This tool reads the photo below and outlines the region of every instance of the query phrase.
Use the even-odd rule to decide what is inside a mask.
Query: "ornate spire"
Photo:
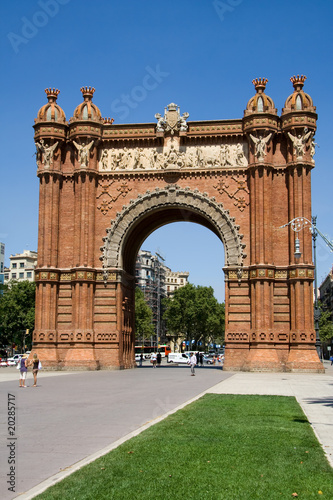
[[[265,89],[266,85],[268,81],[268,79],[264,78],[257,78],[253,80],[252,81],[253,85],[254,83],[255,88],[258,93],[262,93]]]
[[[46,94],[49,102],[54,102],[56,101],[58,96],[60,92],[60,90],[53,88],[46,88],[45,91]]]
[[[90,87],[85,86],[87,87],[81,87],[81,91],[85,101],[90,100],[91,100],[95,91],[95,88],[88,86]]]
[[[305,80],[308,78],[304,75],[300,75],[302,76],[297,75],[297,77],[295,76],[291,77],[290,80],[293,84],[294,90],[295,92],[299,92],[303,88]]]

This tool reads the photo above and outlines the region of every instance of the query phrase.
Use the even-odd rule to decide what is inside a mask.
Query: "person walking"
[[[151,356],[151,361],[153,365],[153,368],[156,368],[157,361],[157,357],[156,353],[152,353]]]
[[[28,356],[25,353],[20,360],[19,362],[20,364],[20,372],[19,387],[23,387],[26,388],[25,382],[27,374],[27,368],[28,364],[27,359]]]
[[[191,353],[190,356],[190,361],[189,361],[191,369],[191,376],[195,376],[195,367],[197,363],[197,359],[195,353]]]
[[[37,376],[40,365],[40,361],[36,353],[34,353],[33,356],[33,358],[31,362],[32,366],[32,371],[34,379],[34,382],[33,387],[36,387],[37,385]]]
[[[203,354],[204,353],[200,352],[199,357],[200,366],[203,367]]]
[[[156,357],[157,359],[157,366],[160,366],[161,364],[162,356],[160,352],[158,352]]]
[[[333,355],[330,356],[331,365],[333,365]]]

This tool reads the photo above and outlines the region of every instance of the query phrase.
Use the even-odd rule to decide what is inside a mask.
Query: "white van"
[[[182,353],[169,353],[168,356],[168,363],[175,363],[182,364],[186,364],[189,362],[189,358],[186,354]]]

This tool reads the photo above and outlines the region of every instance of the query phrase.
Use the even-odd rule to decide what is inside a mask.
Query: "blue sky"
[[[319,145],[315,156],[316,166],[312,175],[313,214],[318,216],[318,228],[332,240],[332,203],[333,167],[331,159],[332,137],[332,24],[333,2],[325,0],[270,0],[235,0],[215,1],[193,0],[146,1],[68,0],[15,0],[1,4],[1,66],[3,71],[1,99],[1,129],[2,147],[0,211],[1,209],[0,240],[6,244],[6,265],[10,255],[26,249],[37,249],[38,199],[38,182],[34,157],[33,124],[39,108],[46,103],[45,87],[55,87],[61,90],[58,101],[69,119],[82,99],[80,86],[95,86],[94,102],[100,107],[103,116],[113,117],[116,123],[155,122],[154,113],[162,112],[168,103],[176,101],[182,112],[188,111],[192,120],[242,118],[247,102],[255,93],[252,78],[268,77],[266,93],[272,97],[279,115],[286,99],[293,91],[289,78],[295,74],[305,74],[307,78],[304,89],[313,98],[319,116],[316,141]],[[196,225],[180,223],[155,231],[143,245],[144,249],[161,252],[172,270],[190,271],[190,281],[196,284],[213,286],[218,301],[224,299],[223,268],[224,258],[222,243],[209,231]],[[318,240],[318,282],[329,272],[333,258],[326,246]],[[146,75],[156,73],[155,83],[140,94]]]

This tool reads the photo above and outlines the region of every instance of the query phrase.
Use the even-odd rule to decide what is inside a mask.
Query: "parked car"
[[[7,361],[7,365],[10,366],[17,366],[15,365],[19,362],[17,361],[16,361],[12,358],[8,358]]]
[[[21,359],[23,355],[24,354],[16,354],[12,357],[7,359],[7,362],[10,362],[10,365],[17,364]]]
[[[207,354],[205,355],[204,355],[203,359],[204,363],[209,364],[214,364],[216,361],[215,355],[211,354]]]

